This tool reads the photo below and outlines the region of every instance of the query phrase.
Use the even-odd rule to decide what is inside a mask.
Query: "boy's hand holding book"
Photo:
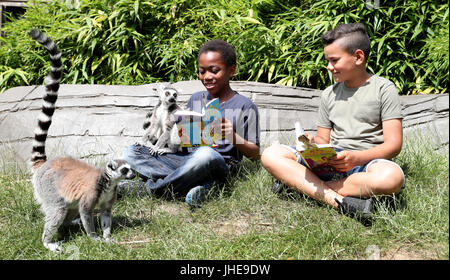
[[[327,161],[329,165],[333,166],[337,171],[344,172],[351,170],[354,167],[361,164],[358,163],[358,159],[355,151],[349,151],[346,150],[339,152],[336,156],[331,158]]]
[[[304,131],[301,126],[299,122],[295,122],[295,131],[296,135],[295,144],[297,150],[299,151],[309,149],[317,148],[317,146],[314,142],[314,136]]]
[[[336,158],[336,152],[332,146],[328,144],[318,144],[314,143],[314,137],[311,135],[303,131],[299,122],[295,122],[296,142],[296,149],[303,160],[306,164],[309,169],[313,171],[317,175],[322,174],[326,174],[335,173],[336,169],[330,164],[330,160]]]
[[[306,132],[304,132],[301,136],[296,138],[294,142],[294,145],[297,147],[300,143],[304,143],[305,141],[315,145],[314,136]]]
[[[234,143],[234,133],[233,126],[232,122],[224,118],[222,118],[221,133],[223,138],[221,139],[227,139],[230,143]]]

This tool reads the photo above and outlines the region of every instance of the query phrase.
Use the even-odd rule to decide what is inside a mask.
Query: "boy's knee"
[[[124,152],[122,158],[124,160],[128,163],[133,166],[134,164],[135,163],[143,159],[147,159],[152,156],[148,147],[137,144],[134,144],[127,147]]]
[[[193,156],[194,157],[197,164],[202,165],[209,165],[213,164],[226,165],[224,158],[222,157],[220,153],[211,148],[206,146],[203,146],[198,148],[195,152]]]
[[[275,154],[274,152],[274,148],[271,146],[267,148],[263,151],[263,152],[260,159],[263,166],[271,165],[270,164]]]
[[[134,153],[132,148],[131,147],[133,146],[128,146],[125,150],[123,154],[123,155],[122,159],[128,162],[129,162],[131,158],[132,158]]]
[[[206,146],[202,146],[195,151],[193,156],[190,160],[190,164],[194,170],[198,170],[207,174],[216,180],[220,181],[225,179],[225,177],[229,174],[229,170],[225,160],[222,155],[213,149]]]
[[[278,144],[272,144],[272,145],[265,149],[262,154],[261,157],[261,162],[263,166],[267,168],[269,166],[273,164],[276,164],[279,159],[284,158],[290,158],[296,160],[295,155],[282,146]]]
[[[403,173],[397,170],[393,169],[394,170],[391,170],[390,174],[384,178],[386,183],[387,188],[386,189],[387,194],[394,194],[399,193],[404,183],[404,178]]]
[[[131,145],[126,148],[123,155],[123,160],[130,162],[136,155],[136,145]]]
[[[398,193],[401,189],[404,183],[404,176],[403,172],[400,167],[392,163],[382,162],[384,163],[378,163],[373,165],[368,171],[375,175],[377,179],[377,184],[375,184],[373,192],[377,194],[381,194],[388,195]]]

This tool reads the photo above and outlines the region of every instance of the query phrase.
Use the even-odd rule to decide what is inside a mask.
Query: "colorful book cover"
[[[296,135],[297,139],[296,144],[296,149],[310,170],[317,175],[331,175],[339,173],[335,168],[327,164],[327,159],[334,157],[336,153],[335,149],[331,145],[327,144],[319,144],[311,143],[305,134],[299,122],[295,122],[295,127]]]
[[[317,175],[333,174],[337,173],[335,168],[327,164],[327,159],[332,157],[336,155],[334,148],[327,146],[329,147],[324,147],[310,148],[299,152],[301,156],[307,165],[309,169]]]
[[[222,139],[221,131],[222,115],[220,109],[220,103],[217,97],[206,104],[201,113],[193,111],[179,110],[173,114],[177,116],[182,116],[181,120],[177,125],[182,147],[209,146],[213,147],[217,145],[214,143]]]

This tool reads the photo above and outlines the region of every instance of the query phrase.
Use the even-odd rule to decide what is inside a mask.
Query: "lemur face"
[[[111,179],[132,179],[135,177],[135,173],[131,170],[131,168],[129,164],[123,160],[111,160],[107,165],[107,171],[110,176],[111,176]]]
[[[160,94],[161,101],[166,104],[169,105],[176,103],[178,94],[178,92],[176,89],[168,87],[164,87],[166,88],[163,88]]]

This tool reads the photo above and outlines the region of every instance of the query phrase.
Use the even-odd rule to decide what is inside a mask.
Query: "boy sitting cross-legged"
[[[230,86],[230,80],[236,72],[236,54],[233,46],[222,40],[213,40],[205,43],[201,48],[198,55],[198,76],[206,90],[194,93],[190,98],[187,105],[188,109],[201,112],[204,104],[215,98],[219,99],[221,111],[223,117],[221,128],[223,139],[219,141],[215,147],[204,146],[196,148],[191,148],[187,151],[157,155],[152,155],[148,147],[137,144],[128,147],[123,157],[145,182],[144,187],[148,194],[160,195],[170,190],[179,195],[185,196],[185,202],[192,207],[201,206],[214,183],[223,185],[226,177],[236,171],[244,155],[253,160],[259,160],[260,154],[259,149],[260,143],[259,117],[258,108],[251,100],[235,91]],[[121,188],[126,191],[127,186]]]
[[[319,118],[316,136],[308,135],[311,141],[320,144],[332,144],[338,154],[327,162],[338,171],[347,173],[343,179],[320,178],[299,162],[299,157],[294,148],[278,144],[273,144],[263,152],[261,159],[263,166],[277,179],[291,188],[338,209],[345,214],[354,215],[362,219],[370,218],[373,210],[371,195],[391,195],[399,192],[404,184],[404,175],[400,166],[389,160],[400,153],[402,145],[402,116],[399,96],[394,84],[390,81],[377,75],[368,74],[366,65],[370,50],[370,41],[364,25],[360,23],[338,25],[334,30],[326,32],[322,37],[325,57],[328,62],[327,68],[332,74],[336,83],[323,91],[319,108]]]

